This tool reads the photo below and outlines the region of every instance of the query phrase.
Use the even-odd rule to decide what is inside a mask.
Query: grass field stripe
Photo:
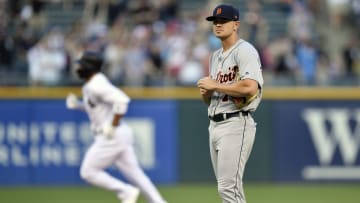
[[[341,179],[356,180],[360,180],[360,167],[351,167],[331,166],[326,167],[320,166],[307,166],[302,172],[303,178],[309,180],[334,180]]]

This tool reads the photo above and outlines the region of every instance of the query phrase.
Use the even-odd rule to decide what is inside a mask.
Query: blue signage
[[[39,99],[33,100],[0,100],[0,185],[33,184],[74,184],[83,183],[79,174],[79,169],[83,156],[93,139],[89,126],[87,115],[83,112],[75,111],[66,109],[64,100],[43,100]],[[135,149],[139,156],[139,160],[145,171],[155,183],[173,183],[177,181],[177,119],[176,102],[168,100],[134,100],[130,105],[126,121],[134,128],[136,144]],[[122,177],[115,169],[109,169],[109,172]]]
[[[360,103],[352,101],[280,101],[274,103],[274,146],[274,179],[280,181],[313,181],[360,180]]]

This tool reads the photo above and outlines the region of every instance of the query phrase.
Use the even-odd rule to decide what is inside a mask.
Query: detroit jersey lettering
[[[262,92],[263,80],[261,70],[261,65],[260,61],[259,56],[255,48],[249,43],[243,39],[239,39],[230,49],[224,52],[222,48],[216,51],[212,56],[210,60],[210,74],[211,78],[216,80],[219,83],[230,84],[235,82],[239,79],[241,80],[248,79],[252,79],[258,82],[258,84],[260,87],[258,96],[248,105],[242,108],[241,110],[246,111],[255,111],[259,104],[262,96]],[[218,92],[214,92],[211,98],[211,103],[208,109],[208,114],[211,115],[222,113],[234,112],[239,110],[235,105],[231,97],[223,93]]]

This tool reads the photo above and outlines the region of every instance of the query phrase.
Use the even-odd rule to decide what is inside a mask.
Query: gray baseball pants
[[[218,191],[223,203],[246,203],[246,201],[243,186],[243,177],[245,166],[251,152],[255,138],[256,128],[256,124],[250,114],[245,116],[240,114],[239,117],[235,117],[219,122],[210,121],[209,128],[209,134],[210,154],[213,167],[217,181]]]

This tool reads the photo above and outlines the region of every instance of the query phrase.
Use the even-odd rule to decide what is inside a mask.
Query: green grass
[[[246,184],[245,187],[248,203],[360,203],[360,183],[355,184]],[[0,202],[3,203],[119,203],[113,193],[96,188],[87,186],[75,187],[66,187],[51,186],[47,187],[0,187]],[[160,191],[169,203],[220,203],[215,184],[181,184],[172,186],[159,186]],[[146,203],[142,196],[138,203]]]

